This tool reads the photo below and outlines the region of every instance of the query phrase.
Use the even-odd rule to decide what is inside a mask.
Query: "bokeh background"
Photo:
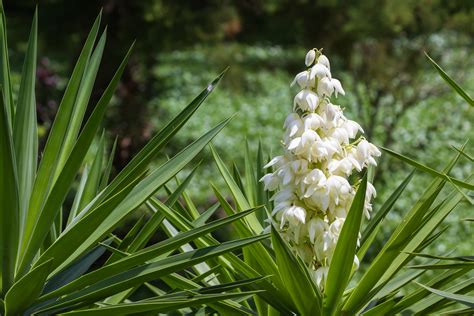
[[[139,0],[45,0],[41,1],[3,0],[6,9],[13,70],[20,72],[31,20],[36,4],[39,5],[39,48],[37,106],[42,140],[46,137],[68,77],[95,16],[103,9],[103,25],[108,25],[108,42],[98,78],[96,93],[91,103],[98,97],[130,44],[136,39],[137,46],[107,116],[106,131],[110,144],[118,136],[118,148],[114,160],[115,170],[119,170],[164,123],[182,108],[226,67],[231,67],[218,88],[167,149],[167,154],[171,155],[222,119],[237,113],[231,124],[215,139],[214,145],[227,161],[234,160],[238,166],[242,166],[245,141],[254,151],[260,139],[268,155],[279,153],[283,121],[291,107],[296,90],[289,85],[295,74],[303,69],[305,52],[312,47],[324,48],[324,53],[331,58],[333,75],[342,81],[347,95],[334,101],[345,107],[348,117],[360,122],[372,143],[394,149],[437,169],[455,153],[451,146],[459,146],[468,138],[474,141],[474,111],[448,88],[425,58],[424,51],[429,54],[472,95],[474,91],[474,0],[409,0],[397,1],[363,0],[359,1],[263,0]],[[460,255],[471,251],[469,223],[459,221],[473,211],[463,204],[449,219],[450,226],[444,239],[436,245],[438,254],[454,248]],[[380,196],[375,200],[375,210],[410,171],[410,167],[384,155],[380,161],[374,183]],[[220,183],[209,153],[204,151],[198,177],[194,179],[189,193],[202,209],[214,202],[209,182]],[[396,227],[400,214],[409,209],[430,179],[418,173],[387,221],[385,233]],[[466,177],[473,172],[471,165],[462,161],[452,174],[459,178]]]

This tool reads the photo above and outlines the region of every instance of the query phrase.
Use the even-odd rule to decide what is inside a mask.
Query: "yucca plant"
[[[281,220],[276,216],[293,216],[293,220],[301,225],[308,223],[309,214],[301,213],[292,206],[288,206],[283,213],[269,214],[275,209],[278,198],[272,199],[270,194],[264,190],[264,183],[271,187],[272,179],[264,177],[266,156],[260,143],[256,157],[252,157],[247,145],[245,156],[245,170],[241,173],[234,162],[229,170],[217,152],[213,150],[214,160],[232,196],[234,206],[227,202],[222,191],[214,186],[216,197],[229,215],[236,214],[243,210],[264,205],[266,210],[261,209],[235,225],[238,235],[245,238],[262,234],[266,228],[271,230],[271,244],[259,243],[243,249],[244,261],[248,268],[268,277],[253,288],[266,291],[254,295],[255,312],[260,315],[284,315],[288,314],[311,315],[421,315],[439,313],[469,315],[474,311],[474,298],[468,295],[474,288],[474,279],[471,272],[474,266],[473,256],[452,257],[448,254],[426,254],[425,249],[442,235],[447,228],[440,226],[444,219],[457,207],[472,209],[472,192],[474,185],[472,176],[464,180],[454,178],[448,175],[459,159],[474,160],[466,151],[466,145],[455,149],[455,155],[441,172],[387,148],[383,148],[384,152],[414,167],[414,169],[366,223],[362,220],[367,204],[366,194],[368,180],[373,174],[374,169],[369,167],[369,173],[363,170],[357,175],[355,194],[338,237],[332,257],[322,280],[315,267],[308,263],[296,242],[287,236],[289,228],[284,224],[276,226]],[[431,184],[425,188],[420,188],[418,200],[407,212],[373,260],[367,261],[365,254],[377,239],[385,218],[395,205],[417,170],[433,176]],[[444,80],[470,105],[474,105],[473,99],[431,59],[427,56]],[[356,255],[365,269],[357,270],[353,260]],[[300,73],[295,80],[306,82],[306,73]],[[286,127],[292,128],[287,119]],[[432,276],[426,281],[425,275]],[[270,167],[267,172],[273,172]]]
[[[75,312],[102,315],[168,311],[207,304],[217,311],[241,314],[244,307],[235,300],[250,294],[234,289],[259,280],[259,274],[249,279],[220,283],[212,279],[214,272],[202,263],[234,250],[264,239],[266,235],[219,243],[208,234],[229,223],[238,221],[256,210],[252,208],[238,214],[205,224],[211,211],[197,216],[194,222],[182,221],[174,224],[187,229],[181,234],[164,217],[167,211],[172,216],[178,200],[183,193],[188,181],[179,186],[164,202],[150,198],[194,158],[230,120],[224,120],[163,164],[152,167],[151,162],[189,119],[215,87],[221,78],[222,73],[160,131],[156,134],[115,178],[109,180],[113,150],[105,160],[107,142],[98,136],[102,120],[131,52],[130,48],[87,120],[85,115],[103,53],[106,40],[106,30],[98,38],[101,16],[97,17],[87,38],[68,83],[44,148],[41,152],[38,146],[35,94],[35,85],[37,50],[37,12],[34,16],[18,93],[18,99],[14,99],[9,64],[5,13],[1,5],[0,16],[0,80],[2,95],[0,99],[0,258],[0,315],[46,315]],[[122,240],[111,233],[127,215],[146,203],[156,212],[146,221],[142,217]],[[161,225],[170,235],[168,239],[149,245],[149,241]],[[143,285],[146,291],[146,299],[130,301],[130,296]],[[188,268],[195,272],[194,279],[177,273]],[[71,207],[65,202],[66,195],[74,193],[74,201]],[[94,157],[92,163],[86,165],[85,158],[90,151]],[[189,243],[194,241],[201,249],[194,249]],[[99,139],[94,153],[94,139]]]

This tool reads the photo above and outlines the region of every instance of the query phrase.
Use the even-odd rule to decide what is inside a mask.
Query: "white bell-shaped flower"
[[[317,92],[320,95],[322,95],[330,97],[334,91],[334,86],[331,79],[327,77],[324,77],[320,79],[318,83]]]
[[[338,94],[345,95],[345,92],[342,87],[341,82],[337,79],[334,78],[330,80],[335,91],[335,95],[337,98]]]
[[[371,203],[372,199],[376,197],[376,192],[375,188],[372,183],[368,182],[367,181],[367,186],[365,198],[364,209],[364,214],[368,220],[372,216],[370,215],[372,210],[372,205]]]
[[[290,113],[287,117],[284,124],[284,128],[286,128],[289,133],[287,134],[291,137],[298,134],[303,131],[303,127],[304,125],[303,121],[298,114],[294,113]]]
[[[316,270],[312,272],[313,279],[318,286],[318,287],[322,289],[324,286],[326,282],[327,276],[329,271],[329,267],[325,266],[323,266],[316,269]]]
[[[329,60],[325,55],[321,54],[318,59],[318,63],[319,63],[325,66],[330,70],[330,64]]]
[[[310,85],[312,81],[310,79],[309,73],[308,71],[304,71],[297,74],[294,79],[290,86],[295,86],[293,85],[298,84],[302,89],[306,88]]]
[[[269,191],[273,191],[278,188],[278,187],[280,184],[280,178],[279,178],[273,174],[267,174],[263,176],[261,180],[264,182],[264,189]]]
[[[325,175],[321,170],[317,169],[313,169],[304,177],[303,182],[306,186],[304,197],[308,198],[313,195],[315,191],[325,188],[326,183],[326,179],[327,180]]]
[[[323,126],[324,124],[324,119],[319,115],[315,113],[311,113],[306,116],[305,116],[303,120],[304,124],[304,129],[307,130],[309,129],[316,130]]]
[[[327,180],[326,185],[327,183],[327,192],[329,196],[331,201],[334,205],[338,205],[342,201],[352,197],[351,192],[351,186],[347,180],[347,179],[341,176],[331,175]]]
[[[269,168],[275,165],[281,165],[281,164],[286,162],[287,161],[284,156],[276,156],[268,163],[264,166],[265,169]]]
[[[320,78],[319,79],[326,77],[331,78],[331,74],[328,68],[322,64],[318,63],[311,68],[310,73],[309,79],[312,80],[316,78]]]
[[[306,111],[311,111],[311,112],[315,111],[319,103],[319,97],[317,94],[310,90],[305,89],[301,91],[295,96],[294,101],[294,107],[298,106],[301,110]]]
[[[348,134],[351,139],[355,138],[358,132],[364,133],[362,132],[364,132],[362,128],[357,122],[350,120],[345,120],[342,126],[346,130]]]
[[[287,221],[293,225],[304,224],[306,220],[306,210],[302,207],[293,205],[284,210],[282,215],[281,224],[281,229],[284,225],[286,220]]]
[[[308,225],[309,238],[311,242],[314,242],[317,237],[322,237],[325,231],[327,231],[329,227],[327,223],[322,219],[318,217],[313,217],[313,218],[309,220]]]
[[[368,142],[368,141],[364,139],[362,140],[361,140],[357,146],[356,156],[358,160],[361,164],[365,166],[372,165],[376,166],[377,164],[374,158],[374,157],[378,157],[382,154],[381,153],[378,148],[374,145]]]
[[[341,147],[339,143],[335,139],[331,138],[323,138],[325,139],[320,139],[314,142],[311,148],[311,158],[316,161],[327,160],[331,158],[335,154],[341,152]]]
[[[328,164],[328,170],[333,174],[343,176],[349,176],[353,171],[355,169],[359,171],[362,169],[358,161],[355,159],[350,155],[347,156],[339,160],[335,159],[331,160]]]

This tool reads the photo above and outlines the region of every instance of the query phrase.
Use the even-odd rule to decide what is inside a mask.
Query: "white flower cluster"
[[[295,96],[293,112],[289,114],[284,124],[286,130],[283,141],[285,154],[272,159],[264,168],[273,167],[274,172],[265,175],[262,179],[266,190],[277,191],[272,198],[274,202],[273,216],[280,228],[284,237],[289,240],[303,260],[312,269],[314,278],[320,287],[324,287],[329,265],[343,224],[351,205],[358,183],[349,183],[349,176],[355,171],[359,172],[369,165],[376,165],[375,158],[381,154],[377,148],[362,137],[355,138],[359,132],[363,133],[361,126],[356,122],[346,118],[340,106],[332,104],[330,100],[332,95],[345,94],[340,81],[332,77],[328,58],[318,50],[313,49],[307,53],[305,62],[308,69],[296,75],[292,85],[297,84],[302,90]],[[372,184],[368,182],[364,212],[368,219],[372,208],[371,202],[376,193]],[[354,262],[358,267],[358,258],[354,257]]]

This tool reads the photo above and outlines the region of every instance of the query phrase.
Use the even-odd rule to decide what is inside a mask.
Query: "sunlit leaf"
[[[272,226],[272,241],[275,251],[279,272],[284,284],[287,288],[290,295],[300,314],[303,315],[320,315],[322,311],[322,298],[320,293],[310,276],[306,268],[300,259],[293,254],[291,249],[282,238],[276,229]]]
[[[465,305],[471,308],[474,308],[474,297],[472,296],[451,293],[432,288],[422,284],[418,283],[415,283],[422,287],[435,294],[443,297],[449,300],[452,300]]]
[[[37,10],[33,19],[30,36],[22,72],[20,85],[13,126],[13,136],[18,172],[19,203],[20,215],[20,231],[22,231],[25,224],[28,208],[29,200],[33,185],[36,173],[38,144],[38,137],[36,111],[35,84],[36,77],[37,45]]]
[[[337,242],[333,257],[330,264],[325,287],[324,298],[324,314],[328,315],[332,315],[337,312],[338,304],[341,299],[350,277],[354,264],[354,257],[356,254],[357,241],[361,223],[365,202],[365,198],[367,186],[367,174],[365,174],[359,185],[346,219],[345,220]]]
[[[425,51],[425,56],[427,57],[430,62],[438,72],[443,79],[457,92],[457,94],[461,96],[469,105],[474,106],[474,101],[451,77],[433,60]]]

